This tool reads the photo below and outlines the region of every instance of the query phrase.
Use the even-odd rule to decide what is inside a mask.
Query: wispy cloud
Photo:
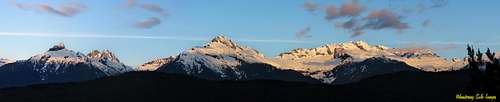
[[[303,7],[308,11],[314,14],[315,11],[320,8],[320,5],[318,3],[310,1],[308,1],[304,3]]]
[[[160,19],[155,17],[151,17],[151,18],[146,19],[138,21],[139,22],[136,22],[135,26],[139,28],[151,28],[157,25],[161,24],[161,20]]]
[[[365,15],[362,15],[367,8],[362,4],[356,0],[352,0],[344,3],[338,8],[334,5],[328,5],[325,10],[326,15],[325,19],[329,21],[336,20],[336,28],[348,29],[351,33],[351,37],[355,37],[364,34],[365,30],[369,30],[392,29],[396,29],[399,31],[409,28],[408,24],[401,21],[401,16],[392,11],[388,9],[375,9]],[[337,20],[340,18],[347,18],[347,21]]]
[[[363,3],[367,3],[356,0],[344,0],[347,2],[344,2],[339,5],[331,4],[327,4],[324,9],[325,14],[324,19],[329,22],[334,21],[336,27],[342,29],[347,30],[351,33],[351,37],[355,37],[364,34],[366,30],[379,30],[388,29],[395,30],[399,32],[403,32],[404,30],[412,28],[408,22],[404,20],[406,18],[416,16],[413,14],[409,14],[415,11],[420,12],[415,14],[421,14],[421,12],[435,8],[439,8],[444,7],[448,4],[448,0],[419,0],[416,5],[414,4],[409,5],[403,4],[398,4],[399,2],[408,2],[404,0],[389,0],[389,6],[380,8],[370,8]],[[424,27],[428,27],[431,23],[431,19],[425,19],[420,25]],[[314,11],[314,5],[320,5],[307,2],[304,5],[306,9],[309,8]]]
[[[0,36],[12,36],[33,37],[40,37],[61,38],[88,38],[109,39],[141,39],[162,40],[172,40],[193,41],[206,41],[210,40],[210,39],[203,37],[192,37],[172,36],[157,36],[137,35],[121,35],[101,34],[93,34],[73,33],[22,33],[4,32],[0,32]],[[238,38],[234,39],[239,42],[245,42],[266,43],[312,43],[314,42],[304,41],[291,40],[275,39],[236,39]]]
[[[82,12],[86,7],[84,4],[78,3],[72,3],[62,4],[57,7],[55,7],[49,4],[45,3],[31,3],[33,4],[27,3],[19,3],[15,1],[13,1],[13,4],[17,7],[23,9],[31,9],[38,10],[61,16],[68,17],[72,17]]]
[[[368,16],[364,18],[367,22],[361,27],[366,28],[378,30],[379,29],[390,28],[399,30],[403,30],[409,28],[409,26],[408,24],[401,21],[401,16],[398,15],[394,12],[388,9],[384,9],[380,10],[375,10],[371,12]]]
[[[327,5],[325,9],[325,15],[326,13],[325,19],[330,20],[336,19],[336,18],[340,16],[339,11],[337,10],[338,8],[334,5]]]
[[[431,0],[432,4],[430,7],[432,8],[436,8],[443,7],[447,5],[448,5],[448,0]]]
[[[310,35],[308,35],[311,29],[310,27],[305,27],[307,28],[302,29],[295,34],[297,36],[295,37],[299,39],[313,37]]]
[[[159,16],[155,16],[149,18],[136,21],[134,24],[135,27],[138,28],[148,29],[161,24],[162,22],[162,17],[159,17],[161,16],[165,17],[169,15],[167,12],[167,9],[163,8],[160,4],[156,3],[144,3],[140,2],[137,0],[128,0],[124,3],[120,4],[120,6],[124,5],[125,7],[130,8],[138,8],[143,9],[147,11],[152,12],[159,14]]]
[[[402,17],[396,13],[388,9],[376,9],[369,12],[366,16],[361,18],[357,16],[353,17],[346,21],[342,22],[337,22],[336,26],[339,28],[347,29],[348,30],[352,33],[351,37],[355,37],[360,35],[364,33],[365,30],[372,30],[391,29],[395,29],[399,31],[401,31],[410,28],[409,24],[405,22],[401,21]]]
[[[325,10],[326,15],[325,18],[325,19],[330,20],[332,20],[343,17],[354,17],[360,15],[364,10],[366,8],[355,0],[354,0],[352,1],[351,1],[344,3],[338,8],[334,5],[328,5]]]
[[[168,15],[165,9],[161,7],[161,6],[160,4],[150,3],[144,3],[146,4],[142,4],[140,7],[146,10],[147,10],[158,13],[163,16],[167,16]]]
[[[427,19],[423,21],[421,25],[423,26],[421,27],[429,27],[431,24],[431,20]]]
[[[149,11],[157,13],[161,15],[162,16],[168,16],[167,10],[164,8],[158,3],[144,3],[140,2],[137,0],[128,0],[124,3],[119,4],[119,6],[124,6],[128,8],[137,8],[135,7],[139,8]]]
[[[340,15],[343,16],[357,16],[364,11],[365,7],[359,3],[358,2],[357,0],[354,0],[343,4],[340,9]]]

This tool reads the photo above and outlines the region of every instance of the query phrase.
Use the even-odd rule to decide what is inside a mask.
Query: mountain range
[[[355,82],[367,78],[378,75],[409,71],[418,72],[438,72],[459,70],[464,68],[467,63],[463,59],[454,58],[449,60],[438,55],[429,49],[419,48],[392,48],[381,45],[371,45],[363,41],[355,41],[340,43],[329,44],[315,48],[300,48],[281,53],[274,57],[268,57],[253,48],[241,45],[224,36],[217,36],[204,45],[191,48],[184,51],[177,55],[153,60],[145,63],[134,68],[121,63],[117,56],[108,50],[99,51],[95,50],[86,54],[68,49],[62,43],[55,45],[46,52],[33,56],[26,60],[19,60],[15,61],[4,59],[0,59],[0,87],[22,86],[34,84],[51,83],[71,82],[89,80],[110,76],[113,76],[132,71],[152,71],[176,74],[181,74],[193,76],[204,79],[215,80],[254,80],[261,79],[333,84],[345,84]]]
[[[107,50],[102,51],[102,52],[95,50],[91,52],[86,55],[80,52],[76,52],[68,49],[67,50],[63,43],[52,46],[54,47],[48,49],[46,52],[33,56],[26,60],[19,60],[14,62],[10,61],[10,62],[0,67],[0,87],[16,86],[20,86],[33,84],[50,83],[55,83],[79,81],[96,79],[101,77],[117,75],[125,72],[134,71],[132,67],[127,66],[119,61],[114,54]]]
[[[361,79],[376,75],[391,73],[402,71],[421,71],[436,72],[458,70],[462,69],[466,65],[465,61],[457,59],[448,60],[439,56],[429,49],[405,48],[391,48],[380,45],[370,45],[363,41],[355,41],[337,44],[330,44],[316,48],[305,49],[301,48],[282,53],[275,57],[267,57],[252,48],[245,46],[241,46],[225,36],[218,36],[203,46],[191,48],[177,55],[158,59],[151,61],[139,66],[139,70],[152,70],[169,73],[178,73],[196,76],[207,79],[226,80],[237,80],[260,79],[262,75],[269,79],[275,79],[274,75],[286,73],[287,77],[280,75],[278,80],[299,81],[305,81],[310,82],[310,80],[291,80],[299,76],[311,78],[329,84],[337,84],[354,82]],[[247,66],[252,66],[252,68],[247,69]]]
[[[358,82],[338,85],[317,84],[313,84],[272,80],[207,80],[183,74],[166,74],[162,72],[157,72],[144,71],[140,72],[129,72],[115,76],[108,77],[95,80],[80,82],[57,84],[53,84],[33,85],[25,87],[4,88],[0,90],[0,101],[5,102],[24,102],[28,101],[45,102],[85,102],[90,101],[107,102],[112,101],[127,102],[150,101],[162,101],[203,102],[207,101],[214,102],[304,102],[312,101],[333,102],[427,102],[448,102],[461,101],[455,99],[455,95],[465,88],[470,79],[464,71],[436,72],[400,72],[385,74],[363,79]]]

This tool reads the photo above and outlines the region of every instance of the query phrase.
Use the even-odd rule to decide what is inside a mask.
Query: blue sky
[[[62,42],[66,44],[67,48],[86,53],[95,49],[101,50],[109,49],[116,54],[125,63],[129,65],[138,65],[151,59],[174,55],[186,49],[196,46],[202,45],[215,36],[223,34],[242,44],[255,48],[266,55],[272,57],[281,52],[297,48],[308,48],[317,47],[325,44],[355,40],[364,40],[372,44],[381,44],[392,47],[433,47],[439,55],[450,57],[454,56],[461,57],[465,55],[465,44],[470,43],[480,47],[489,47],[495,49],[500,49],[500,28],[500,16],[498,12],[500,1],[492,0],[471,1],[467,0],[451,0],[441,7],[431,8],[419,13],[397,11],[404,7],[416,7],[420,5],[433,5],[431,0],[414,1],[410,0],[359,0],[359,4],[365,7],[363,15],[368,15],[372,10],[385,9],[391,10],[401,16],[400,21],[408,24],[409,28],[400,31],[391,28],[377,29],[367,29],[359,36],[351,37],[352,33],[346,29],[336,27],[337,21],[330,21],[325,19],[325,8],[329,5],[334,5],[338,7],[347,2],[352,2],[347,0],[135,0],[134,6],[130,6],[127,0],[2,0],[0,4],[0,57],[15,59],[26,59],[36,54],[42,53],[55,44]],[[61,11],[60,5],[71,4],[79,4],[82,11],[66,16],[45,9],[39,9],[41,4],[48,5],[56,10]],[[152,4],[160,6],[165,14],[142,8],[143,4]],[[138,27],[136,23],[152,20],[149,18],[155,18],[161,20],[147,27]],[[307,11],[303,5],[307,2],[318,4],[319,8],[312,12]],[[297,38],[296,33],[308,27],[311,29],[306,34],[311,37]],[[429,25],[424,27],[421,23],[426,20],[431,21]],[[24,9],[15,5],[24,5]],[[342,17],[339,21],[346,19]]]

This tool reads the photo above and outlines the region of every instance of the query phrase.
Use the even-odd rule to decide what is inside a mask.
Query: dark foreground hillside
[[[37,85],[25,87],[0,89],[0,102],[30,101],[33,102],[94,102],[98,101],[117,102],[169,101],[176,102],[182,101],[215,102],[227,101],[234,102],[272,102],[281,101],[285,102],[298,101],[304,102],[315,101],[320,101],[324,102],[337,101],[343,102],[348,101],[373,102],[373,101],[394,102],[403,102],[408,101],[423,102],[434,101],[438,102],[455,101],[455,95],[465,87],[466,79],[468,77],[461,72],[445,72],[437,73],[415,72],[402,72],[377,76],[363,80],[357,83],[341,85],[326,85],[264,80],[244,81],[209,81],[183,75],[171,74],[167,74],[156,72],[131,72],[122,75],[96,80],[78,83],[74,83],[43,85]]]

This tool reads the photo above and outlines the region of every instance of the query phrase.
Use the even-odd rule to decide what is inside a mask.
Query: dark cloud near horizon
[[[56,7],[53,6],[46,3],[35,3],[31,4],[27,3],[18,3],[14,1],[15,6],[22,9],[31,9],[38,10],[61,16],[68,17],[72,17],[82,12],[87,7],[83,4],[79,3],[73,3],[61,4],[60,6]]]
[[[147,19],[141,20],[135,23],[135,27],[141,28],[145,28],[148,29],[158,25],[162,23],[160,19],[155,17],[152,17]]]
[[[309,38],[313,36],[309,35],[309,34],[311,30],[311,28],[309,27],[305,27],[307,28],[302,29],[295,34],[296,36],[296,38],[300,39],[305,38]]]

